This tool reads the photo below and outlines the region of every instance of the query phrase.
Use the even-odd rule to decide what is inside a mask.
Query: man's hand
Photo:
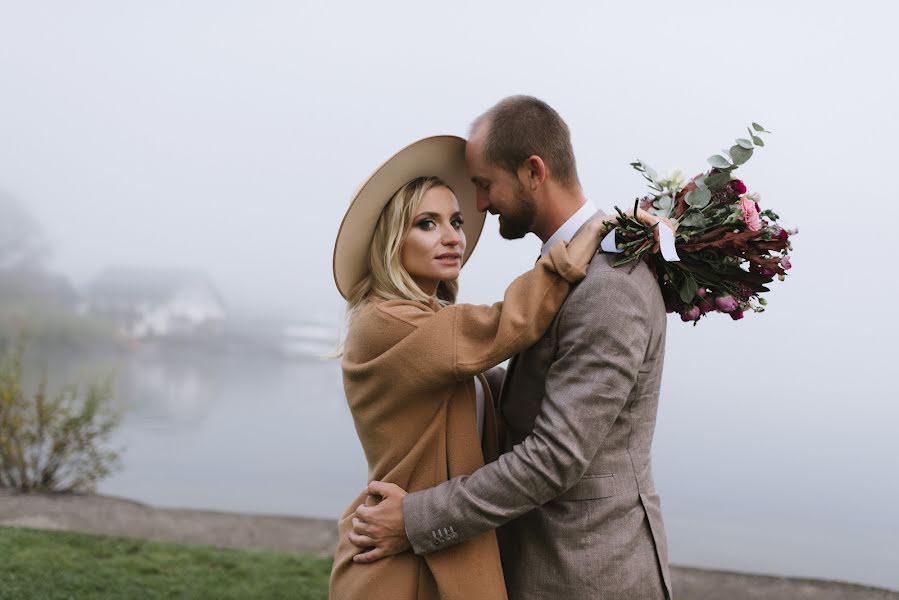
[[[662,217],[657,217],[642,209],[637,210],[636,218],[645,224],[651,226],[655,226],[654,235],[655,241],[652,250],[653,254],[660,252],[660,234],[659,227],[666,226],[673,232],[676,232],[676,227],[669,219]]]
[[[408,493],[395,484],[373,481],[368,486],[367,493],[373,496],[379,496],[383,499],[375,506],[359,505],[352,521],[354,530],[348,534],[349,540],[362,550],[352,559],[358,563],[372,563],[382,558],[400,553],[412,547],[405,533],[403,510],[403,499]]]
[[[652,250],[653,254],[660,252],[660,236],[659,227],[663,226],[667,226],[671,231],[676,233],[676,226],[670,219],[663,217],[659,217],[652,215],[645,210],[638,208],[636,211],[632,208],[625,211],[626,215],[634,218],[651,227],[658,225],[654,231],[654,235],[655,241]],[[617,215],[607,215],[603,221],[605,229],[602,235],[604,237],[616,225]]]

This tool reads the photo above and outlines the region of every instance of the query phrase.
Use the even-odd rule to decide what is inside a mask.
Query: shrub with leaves
[[[0,486],[26,491],[94,491],[97,482],[119,467],[119,454],[107,447],[111,434],[122,418],[111,404],[111,380],[91,382],[84,386],[69,384],[52,397],[48,397],[46,377],[42,379],[33,395],[23,390],[23,361],[26,347],[25,334],[20,334],[15,343],[5,350],[0,361]]]

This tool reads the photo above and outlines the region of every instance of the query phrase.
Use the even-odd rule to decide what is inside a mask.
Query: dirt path
[[[211,511],[157,508],[128,500],[96,495],[16,494],[0,488],[0,526],[16,526],[74,531],[227,547],[265,549],[288,552],[332,553],[336,542],[336,529],[334,521],[281,516],[262,516]],[[803,600],[899,600],[899,593],[862,586],[825,581],[775,577],[680,567],[672,567],[676,598],[688,600]]]

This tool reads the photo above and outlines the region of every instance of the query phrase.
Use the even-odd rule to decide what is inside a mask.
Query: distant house
[[[107,319],[115,323],[124,335],[134,338],[160,337],[216,331],[227,317],[226,308],[219,293],[203,274],[190,271],[128,268],[110,268],[99,275],[87,288],[82,308],[83,312]]]

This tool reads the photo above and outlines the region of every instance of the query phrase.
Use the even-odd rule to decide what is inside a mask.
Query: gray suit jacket
[[[511,360],[499,401],[507,432],[507,453],[472,474],[405,497],[404,510],[406,530],[416,554],[428,553],[471,538],[486,530],[498,527],[503,566],[511,600],[538,598],[648,600],[672,598],[664,526],[651,472],[650,456],[662,373],[667,315],[658,285],[647,266],[612,268],[612,257],[601,254],[594,258],[583,281],[571,293],[542,340]]]

